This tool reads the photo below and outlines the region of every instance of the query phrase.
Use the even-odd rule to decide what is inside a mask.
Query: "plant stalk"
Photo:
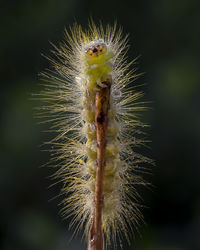
[[[102,86],[98,86],[96,94],[95,103],[95,124],[96,128],[97,146],[97,160],[96,175],[95,192],[94,203],[93,222],[90,231],[88,245],[88,250],[104,250],[104,243],[102,225],[102,211],[104,203],[103,189],[103,185],[104,169],[106,162],[105,156],[106,144],[106,133],[108,122],[108,112],[110,104],[110,89],[111,83],[110,79],[102,83]]]

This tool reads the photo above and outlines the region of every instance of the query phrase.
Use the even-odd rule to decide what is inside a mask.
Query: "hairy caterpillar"
[[[141,164],[151,161],[133,150],[145,142],[136,134],[142,134],[139,128],[144,125],[138,120],[137,112],[145,109],[142,102],[137,101],[144,94],[135,91],[133,82],[138,76],[134,69],[128,70],[135,61],[127,62],[127,36],[122,39],[122,29],[117,27],[115,23],[113,27],[108,25],[104,31],[102,24],[96,26],[92,20],[89,25],[89,29],[85,31],[77,23],[72,27],[70,33],[65,31],[65,39],[58,47],[54,46],[54,58],[48,58],[53,66],[53,70],[42,73],[45,89],[39,94],[39,98],[44,102],[40,115],[48,122],[52,123],[51,130],[57,131],[57,136],[50,143],[54,145],[52,161],[59,168],[53,177],[64,183],[61,192],[64,196],[62,212],[63,216],[73,216],[72,225],[76,225],[76,231],[84,226],[86,235],[88,239],[88,250],[99,250],[124,236],[129,242],[129,231],[137,227],[142,218],[137,201],[138,196],[136,185],[146,185],[140,174],[143,168]]]

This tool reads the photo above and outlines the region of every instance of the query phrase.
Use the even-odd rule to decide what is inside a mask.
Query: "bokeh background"
[[[72,239],[73,230],[68,230],[69,221],[63,221],[58,214],[60,198],[49,201],[59,193],[59,185],[52,188],[47,188],[52,182],[47,177],[52,174],[54,170],[40,167],[49,160],[49,153],[41,151],[40,145],[52,136],[41,131],[46,130],[46,125],[39,125],[38,121],[34,119],[34,107],[40,105],[38,101],[31,101],[31,93],[37,93],[42,89],[39,85],[38,73],[50,66],[47,60],[41,56],[41,52],[48,55],[51,48],[49,41],[57,44],[63,37],[63,30],[75,21],[86,27],[90,14],[97,22],[100,18],[104,23],[112,23],[115,19],[124,27],[124,33],[129,33],[131,46],[129,52],[131,58],[141,55],[139,62],[139,72],[147,72],[136,83],[146,83],[143,89],[146,93],[146,100],[152,101],[151,109],[143,114],[144,120],[152,126],[147,131],[152,142],[147,154],[156,160],[156,167],[152,168],[153,175],[149,177],[154,186],[151,191],[142,189],[143,202],[147,208],[143,209],[146,225],[142,225],[139,231],[132,240],[131,246],[125,245],[124,249],[147,250],[200,250],[200,93],[200,1],[190,0],[142,0],[138,1],[74,0],[0,0],[0,7],[1,26],[0,33],[0,78],[1,83],[0,102],[1,106],[0,145],[0,250],[68,250],[86,249],[86,245],[80,234]]]

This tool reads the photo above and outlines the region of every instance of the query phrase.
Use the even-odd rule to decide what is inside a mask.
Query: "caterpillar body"
[[[41,115],[47,121],[54,124],[50,127],[57,132],[57,136],[50,143],[54,145],[52,161],[59,167],[54,177],[64,183],[61,192],[64,196],[62,212],[63,216],[74,216],[71,225],[76,225],[76,231],[84,226],[88,240],[88,249],[100,250],[119,239],[124,235],[129,242],[129,231],[138,227],[138,223],[143,219],[139,210],[140,206],[137,202],[138,194],[136,190],[136,185],[147,185],[140,175],[142,168],[141,164],[150,160],[134,151],[135,147],[144,143],[143,139],[137,139],[137,135],[142,133],[137,127],[145,126],[138,120],[137,112],[145,109],[143,103],[137,100],[144,94],[135,91],[134,80],[139,76],[135,73],[135,69],[129,70],[130,66],[136,61],[127,62],[127,36],[122,39],[122,29],[117,27],[116,23],[113,27],[108,25],[104,31],[102,24],[97,26],[91,20],[88,30],[84,31],[81,26],[75,24],[69,33],[65,31],[65,40],[58,47],[54,46],[54,57],[49,59],[53,66],[53,70],[42,73],[46,88],[39,95],[44,104],[41,110]]]

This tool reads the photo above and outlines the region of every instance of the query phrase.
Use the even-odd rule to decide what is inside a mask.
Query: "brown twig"
[[[110,100],[110,91],[111,81],[110,79],[105,82],[102,82],[103,85],[98,87],[96,94],[95,105],[95,121],[97,141],[97,161],[96,176],[95,193],[94,204],[93,223],[90,232],[88,246],[88,250],[104,250],[104,245],[102,225],[102,210],[104,201],[103,192],[103,181],[104,169],[106,162],[105,156],[106,144],[106,133],[108,121],[108,112]]]

